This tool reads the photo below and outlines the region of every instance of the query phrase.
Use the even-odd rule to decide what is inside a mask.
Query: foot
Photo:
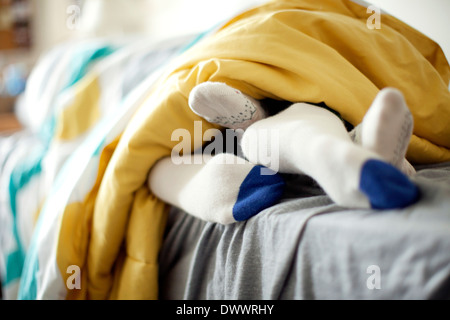
[[[345,207],[358,208],[390,209],[404,207],[417,201],[419,194],[418,188],[402,172],[386,162],[376,153],[352,142],[340,119],[327,110],[303,103],[297,103],[278,114],[255,123],[246,130],[243,136],[241,144],[243,153],[248,160],[254,163],[258,163],[260,153],[252,152],[252,147],[262,145],[267,147],[262,154],[270,156],[270,163],[277,161],[281,172],[290,173],[303,173],[312,177],[337,204]],[[280,144],[270,144],[267,135],[257,135],[262,130],[278,131]]]
[[[361,140],[362,146],[371,150],[379,154],[383,159],[397,167],[401,166],[405,156],[413,130],[413,118],[400,91],[392,88],[387,88],[380,91],[365,116],[362,122],[361,133]]]
[[[405,156],[409,143],[413,128],[413,118],[400,91],[392,88],[387,88],[380,91],[367,112],[361,124],[357,126],[350,134],[351,137],[354,142],[378,154],[387,162],[391,164],[408,176],[414,175],[415,171],[414,167],[406,160]]]
[[[285,184],[283,178],[275,172],[271,175],[263,174],[264,170],[270,169],[253,164],[232,154],[223,153],[212,157],[203,163],[203,155],[193,155],[190,163],[175,165],[170,157],[164,158],[157,162],[149,174],[148,185],[153,194],[170,205],[176,206],[190,214],[206,221],[224,224],[228,224],[249,219],[263,210],[277,203],[283,195]],[[200,156],[200,161],[195,160],[195,156]]]
[[[244,94],[240,91],[229,86],[224,83],[214,82],[205,82],[196,86],[191,92],[189,98],[189,105],[193,112],[202,117],[209,122],[233,129],[245,129],[253,123],[264,118],[266,114],[257,100]]]

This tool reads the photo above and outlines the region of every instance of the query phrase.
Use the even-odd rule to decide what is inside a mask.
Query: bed
[[[398,300],[448,299],[450,295],[449,219],[450,193],[450,163],[420,167],[414,179],[419,186],[423,197],[418,204],[406,209],[379,212],[371,210],[349,210],[335,205],[314,181],[306,176],[287,176],[288,187],[281,203],[265,210],[247,221],[225,226],[201,221],[176,208],[171,209],[160,257],[160,278],[161,298],[195,300],[199,299],[252,300],[304,299],[311,300],[373,299]],[[380,276],[376,283],[374,276]]]
[[[360,1],[324,0],[320,2],[298,1],[274,1],[236,16],[228,22],[202,32],[162,40],[149,37],[110,39],[87,39],[65,43],[48,52],[35,67],[16,109],[25,130],[0,138],[0,216],[1,220],[0,269],[3,299],[161,299],[165,300],[236,299],[449,299],[450,292],[450,132],[447,124],[450,118],[449,65],[441,48],[433,41],[392,17],[383,15],[384,33],[372,33],[376,40],[367,38],[367,9]],[[183,128],[193,133],[193,121],[202,121],[204,131],[217,127],[194,115],[187,106],[188,93],[198,82],[225,81],[257,99],[322,102],[337,111],[352,125],[358,124],[379,88],[389,85],[399,86],[407,98],[416,120],[408,157],[418,171],[413,178],[421,192],[420,202],[403,209],[381,211],[343,208],[335,204],[309,176],[283,174],[287,187],[280,202],[246,221],[225,225],[203,221],[178,208],[170,207],[151,194],[147,185],[148,172],[159,158],[169,155],[176,142],[170,138],[174,129]],[[309,29],[293,44],[292,39],[304,25],[318,27]],[[314,45],[313,51],[294,50]],[[293,62],[306,59],[300,66]]]

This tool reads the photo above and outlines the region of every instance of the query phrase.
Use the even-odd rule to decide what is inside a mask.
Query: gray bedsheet
[[[369,210],[351,210],[334,205],[312,180],[305,176],[286,176],[289,186],[282,202],[264,211],[247,221],[226,226],[201,221],[175,208],[171,210],[160,258],[160,299],[395,299],[450,299],[450,162],[438,165],[420,167],[414,179],[421,189],[422,198],[416,205],[400,210],[379,211]]]

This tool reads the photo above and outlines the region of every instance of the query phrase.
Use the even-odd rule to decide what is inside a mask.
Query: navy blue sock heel
[[[261,169],[269,170],[261,165],[256,165],[249,173],[241,185],[238,195],[238,198],[233,208],[233,216],[236,221],[241,221],[246,220],[263,210],[273,205],[279,201],[284,191],[285,183],[282,177],[277,173],[270,175],[261,175]]]

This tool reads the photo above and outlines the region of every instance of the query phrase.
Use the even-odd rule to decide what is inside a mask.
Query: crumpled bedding
[[[141,74],[138,93],[124,95],[124,88],[130,88],[126,67],[136,61],[132,53],[120,55],[116,45],[102,43],[90,48],[79,66],[71,62],[76,53],[67,48],[49,58],[61,61],[57,68],[48,68],[52,61],[43,64],[41,77],[36,77],[34,93],[47,92],[45,103],[25,102],[25,110],[31,110],[37,106],[50,112],[42,112],[50,130],[41,133],[44,143],[34,145],[36,160],[24,171],[40,173],[42,195],[36,196],[35,211],[27,209],[26,218],[38,217],[28,249],[19,246],[20,236],[15,225],[20,214],[4,211],[11,218],[8,227],[11,242],[7,250],[2,249],[4,274],[12,270],[17,273],[5,284],[20,283],[18,296],[22,299],[156,299],[158,295],[158,255],[169,208],[150,193],[145,183],[149,171],[156,161],[169,154],[177,142],[170,138],[174,130],[184,128],[194,135],[194,121],[202,121],[202,134],[208,129],[217,127],[203,120],[191,112],[187,104],[189,93],[194,86],[205,81],[222,81],[257,99],[268,98],[297,102],[323,103],[340,113],[345,120],[354,125],[359,123],[378,91],[385,86],[394,86],[402,90],[414,116],[415,126],[407,157],[412,163],[432,163],[450,160],[450,95],[448,89],[450,69],[443,53],[437,44],[398,20],[387,15],[382,16],[382,29],[369,30],[366,24],[368,15],[365,7],[349,0],[279,1],[271,2],[239,15],[202,39],[184,53],[164,56],[163,60],[143,60],[133,69],[150,68]],[[68,289],[67,282],[73,279],[68,271],[72,265],[80,268],[80,289]],[[11,179],[11,175],[4,178],[15,186],[30,185],[32,179]],[[31,129],[38,127],[41,112],[30,112],[37,116],[29,121]],[[4,198],[9,211],[20,196],[11,201],[11,189]],[[10,268],[10,261],[17,261],[23,268]],[[64,73],[71,66],[78,66],[73,73]],[[163,70],[155,72],[156,67],[164,64]],[[192,140],[192,150],[198,147]]]
[[[437,165],[419,166],[417,175],[413,178],[421,190],[422,200],[417,204],[405,209],[383,211],[346,209],[335,205],[313,180],[304,175],[293,175],[285,178],[287,182],[287,190],[281,202],[244,222],[225,226],[202,221],[174,207],[170,211],[160,256],[160,298],[174,300],[222,299],[229,300],[291,300],[304,299],[335,300],[358,299],[399,300],[450,299],[450,293],[450,197],[450,162]]]
[[[61,277],[67,274],[67,267],[58,271],[58,250],[73,254],[62,242],[66,241],[75,246],[83,246],[82,237],[90,234],[84,229],[60,230],[66,219],[71,219],[74,206],[91,192],[95,185],[101,154],[109,143],[120,135],[132,115],[152,88],[162,71],[162,67],[192,44],[198,35],[191,35],[164,41],[155,41],[150,38],[104,40],[100,39],[83,40],[59,45],[42,57],[30,76],[25,94],[16,109],[17,115],[24,124],[25,130],[0,138],[0,174],[1,190],[0,215],[1,219],[0,266],[3,299],[66,299],[67,289]],[[70,265],[83,266],[81,262],[73,260]],[[86,224],[82,216],[76,223]]]

